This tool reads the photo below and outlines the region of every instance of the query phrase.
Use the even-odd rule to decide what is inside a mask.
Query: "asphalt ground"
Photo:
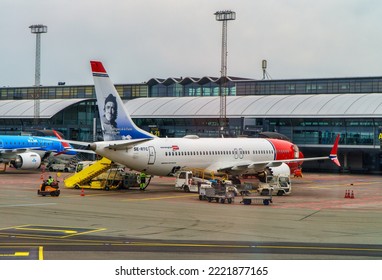
[[[273,196],[273,203],[267,206],[262,204],[243,205],[237,196],[232,204],[200,201],[197,194],[173,190],[174,178],[154,177],[146,191],[132,190],[105,191],[85,189],[82,196],[80,190],[65,188],[62,182],[68,173],[61,173],[60,197],[38,196],[37,191],[42,173],[10,169],[0,175],[0,259],[45,259],[49,260],[138,259],[233,259],[237,260],[254,259],[357,259],[382,259],[382,177],[370,175],[334,174],[319,174],[305,173],[303,177],[292,179],[292,194],[288,196]],[[353,192],[355,198],[345,198],[346,191]],[[50,174],[56,177],[56,173],[46,173],[45,177]]]

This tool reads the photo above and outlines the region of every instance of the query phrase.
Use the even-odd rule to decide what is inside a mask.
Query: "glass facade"
[[[229,77],[224,89],[225,94],[229,96],[262,95],[282,95],[305,94],[321,94],[382,93],[382,77],[341,78],[319,79],[283,80],[253,80],[241,78],[235,78]],[[200,79],[182,78],[176,79],[172,78],[166,79],[151,79],[148,83],[134,84],[117,84],[116,88],[122,98],[126,100],[142,97],[171,97],[194,96],[219,96],[220,89],[219,78],[204,77]],[[4,87],[0,88],[0,100],[19,99],[33,99],[36,94],[42,99],[83,98],[95,98],[94,86],[90,85],[78,86],[42,86],[37,93],[35,87]]]
[[[236,84],[237,95],[273,95],[306,94],[327,94],[350,93],[382,93],[382,77],[366,77],[364,78],[341,78],[321,79],[287,80],[270,80],[252,81],[240,82]]]

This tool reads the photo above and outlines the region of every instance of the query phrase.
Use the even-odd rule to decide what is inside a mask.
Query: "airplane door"
[[[148,164],[152,164],[151,165],[155,163],[156,155],[155,150],[156,149],[152,146],[147,147],[149,148],[149,157]]]

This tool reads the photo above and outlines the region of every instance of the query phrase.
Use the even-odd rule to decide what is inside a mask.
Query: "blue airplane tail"
[[[90,61],[93,75],[98,106],[104,141],[128,139],[150,139],[155,137],[152,134],[137,127],[132,120],[124,104],[101,62],[97,61]]]

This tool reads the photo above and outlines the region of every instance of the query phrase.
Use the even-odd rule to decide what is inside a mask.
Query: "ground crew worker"
[[[140,190],[145,190],[146,184],[146,174],[143,172],[141,172],[140,175]]]
[[[54,182],[54,180],[50,175],[47,181],[47,185],[51,186],[50,185]]]

